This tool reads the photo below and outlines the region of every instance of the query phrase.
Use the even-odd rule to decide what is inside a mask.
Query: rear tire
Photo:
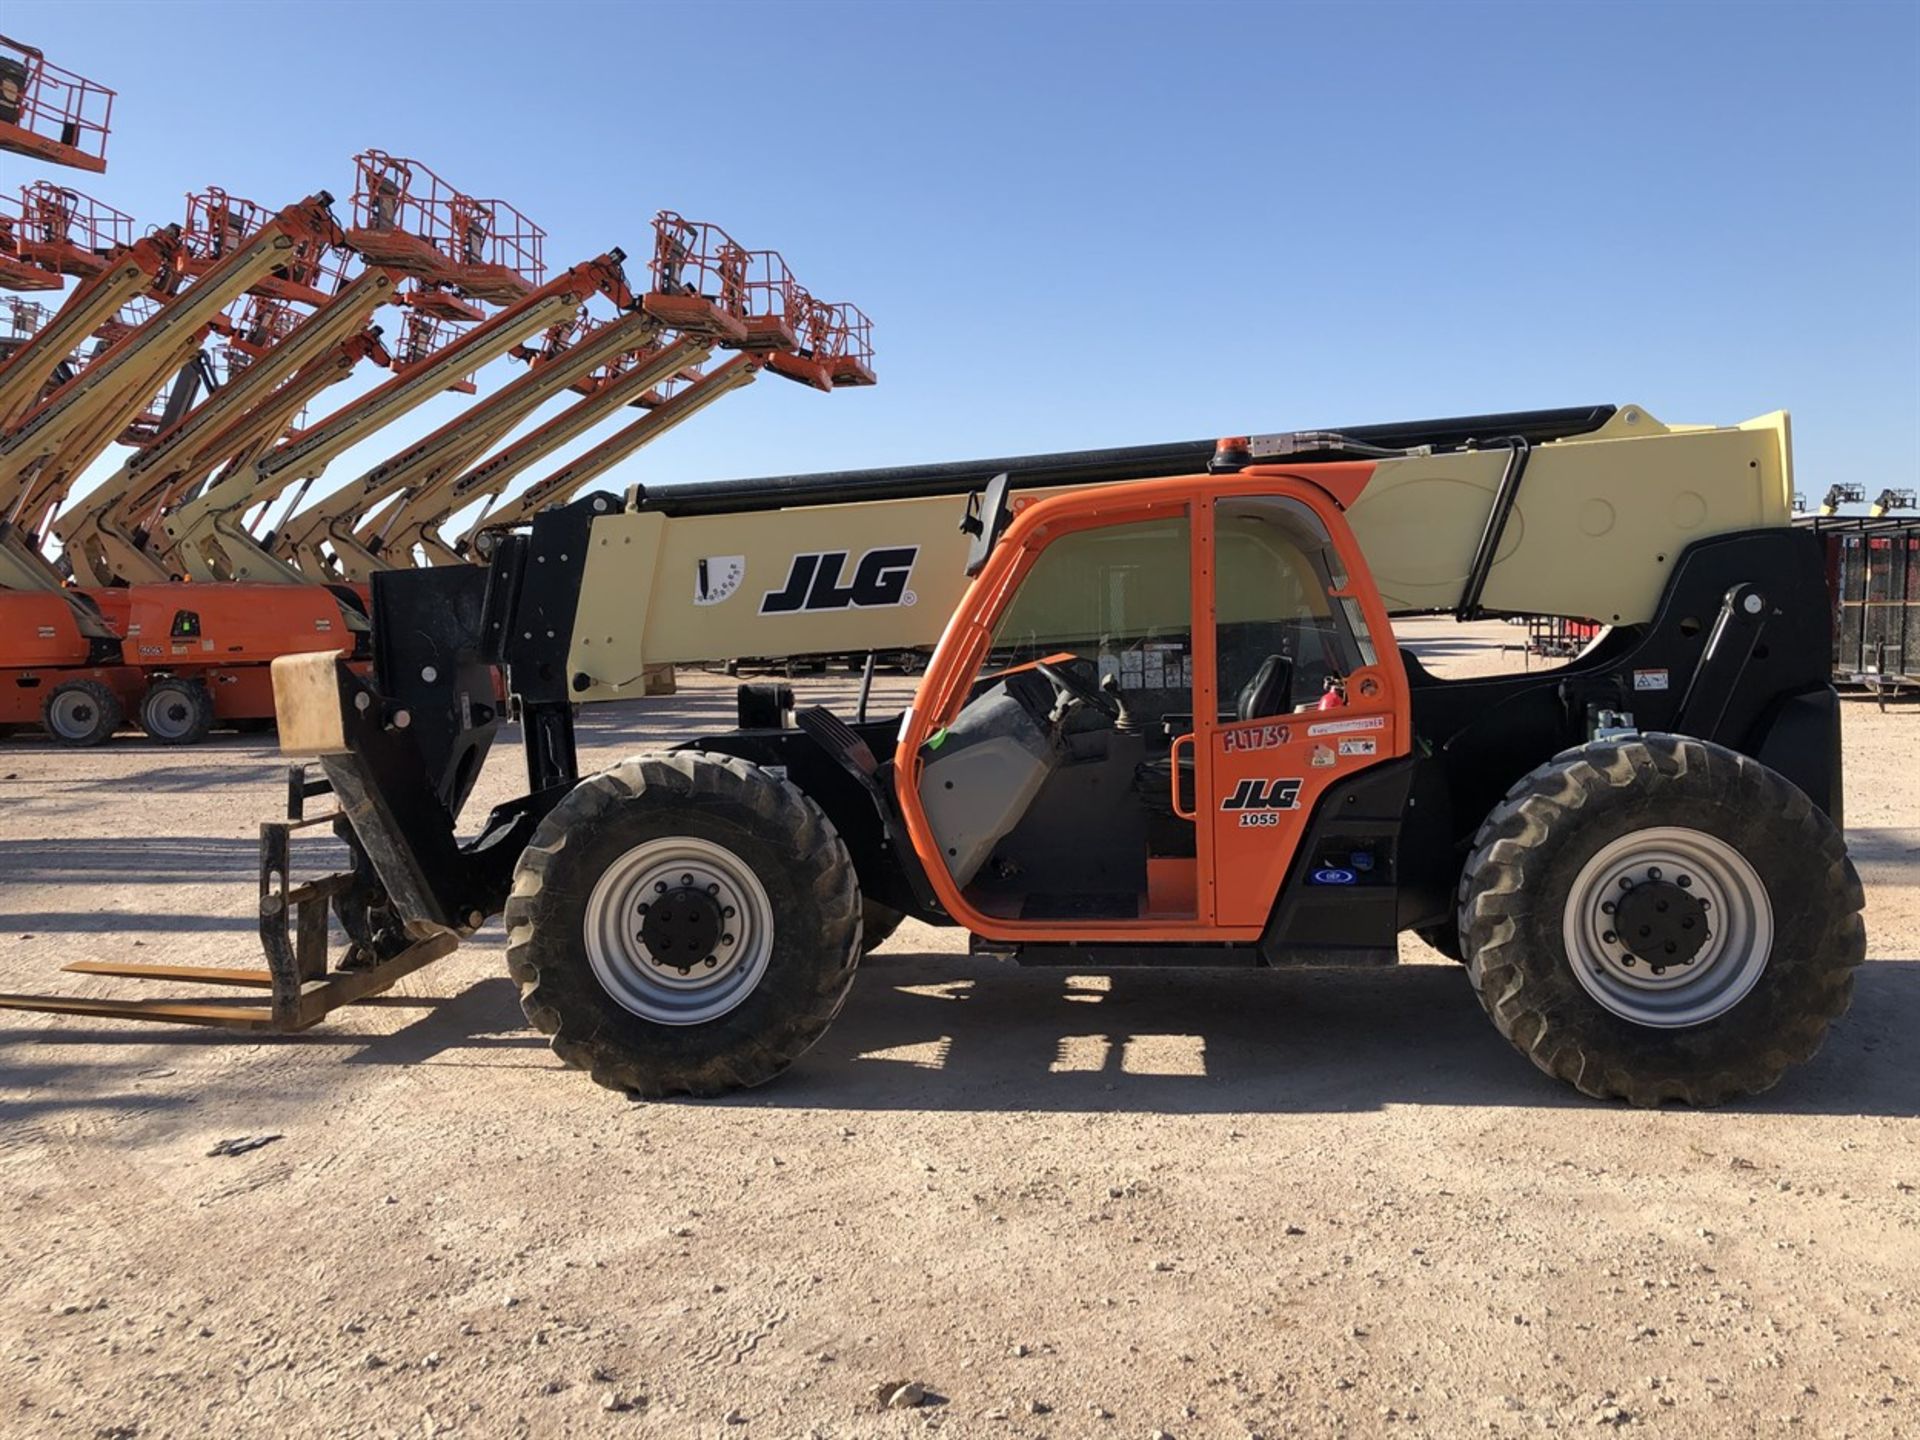
[[[197,680],[174,676],[154,679],[140,702],[139,718],[142,729],[155,743],[173,746],[198,744],[211,732],[215,718],[213,698],[205,685]]]
[[[124,708],[118,695],[107,686],[91,679],[78,679],[64,682],[53,689],[42,704],[42,725],[56,743],[73,748],[92,747],[105,742],[124,721]]]
[[[1521,779],[1481,827],[1463,878],[1460,918],[1472,983],[1494,1023],[1537,1067],[1590,1095],[1652,1106],[1668,1099],[1708,1106],[1772,1087],[1790,1065],[1809,1059],[1850,1001],[1853,969],[1864,959],[1863,892],[1839,831],[1805,794],[1771,769],[1721,746],[1673,735],[1649,735],[1572,750]]]
[[[861,952],[862,906],[852,859],[828,818],[796,787],[734,756],[682,751],[639,756],[582,781],[541,823],[517,865],[506,911],[508,962],[529,1021],[552,1038],[553,1052],[603,1085],[644,1098],[710,1096],[763,1083],[783,1071],[817,1041],[846,999]]]

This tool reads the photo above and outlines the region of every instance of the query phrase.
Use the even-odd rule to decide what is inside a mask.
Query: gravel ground
[[[566,1073],[521,1021],[497,926],[383,999],[287,1041],[0,1012],[0,1431],[33,1436],[345,1435],[974,1436],[1520,1435],[1591,1424],[1662,1436],[1920,1434],[1920,852],[1920,708],[1846,708],[1850,841],[1868,889],[1869,954],[1851,1011],[1819,1057],[1765,1097],[1709,1113],[1588,1103],[1531,1069],[1486,1022],[1460,971],[1409,940],[1401,968],[1357,974],[1058,975],[968,959],[959,936],[909,924],[866,965],[845,1013],[818,1049],[773,1087],[721,1103],[633,1105]],[[16,740],[0,745],[0,988],[126,993],[128,983],[55,974],[80,958],[253,964],[255,826],[279,805],[283,770],[267,742],[230,738],[174,753],[125,737],[90,753]],[[696,677],[675,700],[591,712],[581,727],[589,762],[605,762],[660,736],[727,724],[728,685]],[[883,1411],[873,1386],[923,1385],[924,1404]],[[490,766],[481,799],[511,792],[517,756]],[[273,1135],[240,1155],[208,1155],[218,1140]],[[1455,662],[1487,653],[1428,635]]]

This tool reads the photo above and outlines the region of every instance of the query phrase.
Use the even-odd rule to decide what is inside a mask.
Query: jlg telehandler
[[[488,568],[376,574],[374,681],[321,654],[274,662],[284,749],[318,757],[323,779],[294,770],[294,821],[266,826],[261,883],[269,968],[225,978],[273,987],[273,1003],[248,1009],[96,1000],[50,1002],[66,1010],[294,1029],[436,957],[501,910],[526,1013],[564,1059],[606,1085],[646,1096],[710,1095],[772,1079],[817,1040],[845,999],[861,954],[903,914],[971,930],[977,948],[1029,963],[1304,966],[1391,963],[1406,928],[1459,955],[1494,1024],[1540,1068],[1595,1096],[1707,1104],[1765,1088],[1818,1047],[1864,954],[1861,889],[1842,840],[1839,730],[1818,542],[1791,527],[1787,417],[1728,427],[1665,427],[1637,407],[1606,406],[882,472],[658,488],[584,498],[501,540]],[[571,729],[575,705],[639,690],[646,667],[695,659],[907,648],[939,637],[911,708],[881,722],[792,707],[779,689],[742,687],[739,726],[580,776]],[[1601,637],[1562,669],[1481,679],[1440,680],[1395,643],[1392,614],[1558,614],[1602,621]],[[523,736],[530,788],[462,841],[454,825],[496,729],[496,663]],[[292,831],[330,821],[351,842],[353,870],[302,884],[289,875]],[[347,961],[328,968],[328,906],[352,939]],[[305,799],[331,790],[338,814],[297,819]],[[90,966],[91,971],[180,979],[194,972]]]

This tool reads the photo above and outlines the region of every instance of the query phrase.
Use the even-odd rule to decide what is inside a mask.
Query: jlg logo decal
[[[1280,811],[1297,809],[1299,792],[1303,782],[1297,778],[1264,780],[1249,777],[1238,782],[1234,791],[1223,800],[1221,808],[1226,811]]]
[[[785,583],[779,590],[766,592],[758,609],[761,615],[828,612],[857,608],[873,608],[914,605],[916,596],[906,587],[918,552],[917,546],[875,548],[860,556],[847,583],[841,583],[850,553],[842,551],[796,554]]]

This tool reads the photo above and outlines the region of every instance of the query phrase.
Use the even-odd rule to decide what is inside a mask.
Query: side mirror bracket
[[[1001,472],[990,480],[983,490],[969,494],[960,527],[961,531],[972,537],[964,572],[970,580],[980,573],[1010,519],[1007,495],[1009,476],[1007,472]]]

